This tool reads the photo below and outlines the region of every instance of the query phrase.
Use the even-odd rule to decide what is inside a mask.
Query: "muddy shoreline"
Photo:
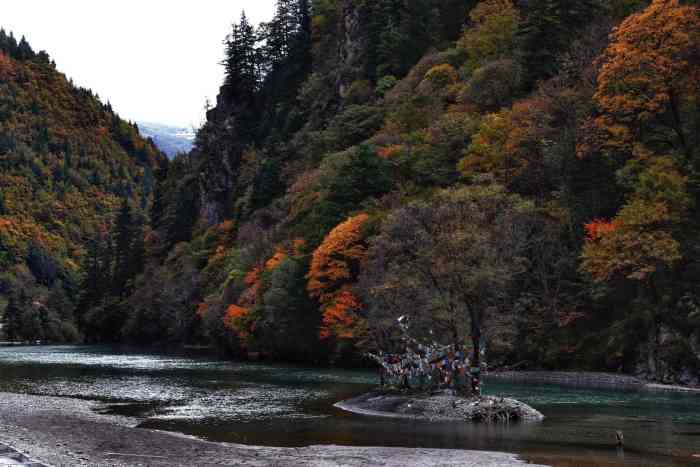
[[[388,467],[419,466],[435,466],[514,467],[526,464],[515,455],[495,452],[440,449],[327,446],[311,446],[299,448],[283,448],[216,443],[173,433],[137,428],[138,420],[133,418],[98,414],[93,410],[100,407],[98,403],[75,399],[7,393],[0,393],[0,447],[4,445],[13,446],[35,462],[31,467],[40,467],[44,464],[57,467],[70,466],[215,466],[227,465],[266,466],[315,466],[319,467],[380,465]]]

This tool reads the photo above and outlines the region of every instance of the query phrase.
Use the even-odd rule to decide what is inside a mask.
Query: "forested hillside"
[[[80,298],[81,267],[86,263],[89,242],[105,246],[113,218],[121,205],[133,213],[146,211],[154,184],[153,171],[164,163],[164,156],[148,141],[142,139],[134,126],[122,120],[107,106],[88,90],[74,86],[56,67],[45,52],[35,53],[23,37],[19,42],[10,34],[0,30],[0,315],[4,309],[6,337],[70,341],[81,339],[74,317],[74,307]]]
[[[406,345],[407,328],[418,342],[452,342],[480,351],[490,366],[621,371],[664,382],[700,383],[700,256],[698,204],[700,193],[700,15],[696,1],[646,0],[473,0],[278,0],[277,14],[270,22],[253,27],[243,14],[226,41],[226,79],[192,150],[157,172],[143,259],[145,269],[128,292],[98,286],[106,293],[83,302],[83,314],[94,316],[100,332],[85,328],[88,339],[168,343],[211,344],[234,355],[258,354],[280,359],[357,362],[364,351],[397,351]],[[85,275],[96,284],[108,282],[97,261]],[[119,320],[99,325],[105,306]]]

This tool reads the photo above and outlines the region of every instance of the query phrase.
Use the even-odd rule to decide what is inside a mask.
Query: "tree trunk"
[[[452,348],[453,354],[451,361],[452,366],[451,371],[451,381],[453,389],[456,394],[460,394],[464,389],[461,385],[459,371],[457,365],[458,355],[460,355],[462,351],[462,345],[459,338],[459,334],[457,328],[453,324],[452,328],[453,336],[453,344]]]
[[[652,321],[649,331],[648,339],[648,344],[647,365],[649,373],[652,379],[656,380],[658,376],[657,354],[658,340],[658,331],[655,318]]]
[[[480,359],[480,347],[481,333],[479,328],[472,330],[473,358],[472,358],[470,371],[472,395],[475,397],[480,397],[481,395]]]
[[[649,371],[653,379],[659,380],[659,360],[658,356],[659,346],[659,335],[662,323],[659,309],[662,304],[655,284],[652,277],[649,281],[647,287],[649,290],[651,320],[648,339],[649,343],[648,363]]]

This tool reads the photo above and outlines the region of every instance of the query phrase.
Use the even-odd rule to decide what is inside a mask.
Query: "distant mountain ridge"
[[[179,127],[156,123],[148,122],[136,122],[142,135],[152,139],[158,148],[172,158],[179,153],[188,153],[192,148],[195,137],[195,129],[191,128]]]

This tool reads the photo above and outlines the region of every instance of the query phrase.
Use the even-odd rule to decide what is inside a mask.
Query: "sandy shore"
[[[502,467],[521,466],[525,464],[513,454],[478,451],[370,447],[314,446],[299,448],[277,448],[214,443],[172,433],[136,428],[137,420],[132,418],[97,414],[93,409],[98,405],[88,401],[66,398],[0,393],[0,448],[3,444],[13,446],[37,462],[58,467],[89,466],[219,466],[226,465],[267,466],[310,466],[317,467],[382,465],[386,467],[423,466],[445,466]],[[0,467],[4,455],[0,450]]]

